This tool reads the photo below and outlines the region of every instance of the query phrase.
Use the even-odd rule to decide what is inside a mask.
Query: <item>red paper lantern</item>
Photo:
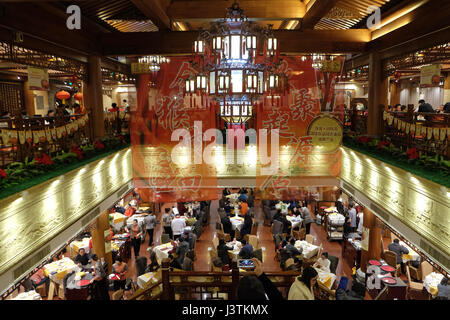
[[[79,92],[75,94],[74,97],[75,100],[80,101],[83,99],[83,94],[80,92]]]
[[[59,98],[57,99],[62,100],[63,103],[65,103],[65,100],[70,98],[70,93],[66,91],[63,90],[56,93],[56,98]]]

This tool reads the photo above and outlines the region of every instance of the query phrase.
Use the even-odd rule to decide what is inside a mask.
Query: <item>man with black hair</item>
[[[409,250],[405,247],[400,245],[399,243],[399,239],[395,239],[394,238],[393,243],[389,244],[388,249],[389,250],[396,253],[397,257],[396,263],[401,265],[401,269],[403,274],[405,274],[406,273],[405,264],[403,263],[402,254],[408,254],[409,252]]]
[[[174,217],[173,213],[172,213],[170,208],[165,208],[165,211],[163,215],[162,214],[162,219],[163,223],[164,233],[169,235],[170,239],[174,239],[173,238],[171,223]]]
[[[149,244],[147,245],[151,246],[153,244],[154,230],[155,226],[160,222],[158,221],[157,221],[156,217],[153,212],[149,212],[151,213],[144,218],[144,222],[146,226],[147,233],[149,234]]]
[[[240,251],[239,254],[239,256],[243,259],[250,259],[254,249],[252,245],[248,243],[247,242],[244,238],[243,240],[242,238],[241,243],[243,246]]]
[[[419,105],[418,112],[423,112],[434,113],[434,109],[433,108],[430,104],[425,102],[426,101],[422,99],[420,100],[419,101]]]

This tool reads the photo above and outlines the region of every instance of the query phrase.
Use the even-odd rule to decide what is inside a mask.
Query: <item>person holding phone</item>
[[[238,291],[237,295],[239,300],[283,300],[283,297],[281,293],[264,273],[263,270],[261,261],[253,257],[251,260],[253,262],[255,275],[244,276],[240,281],[238,287]]]

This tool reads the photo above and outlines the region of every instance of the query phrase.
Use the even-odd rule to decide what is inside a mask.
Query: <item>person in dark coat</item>
[[[232,249],[234,248],[226,246],[224,239],[220,239],[217,248],[218,257],[219,257],[224,265],[229,265],[231,264],[231,260],[228,254],[229,249],[230,250],[234,250]]]
[[[253,222],[251,217],[249,216],[251,215],[245,215],[244,220],[244,224],[242,227],[241,231],[241,236],[243,239],[245,235],[251,233],[251,230]]]
[[[254,249],[252,245],[248,243],[247,243],[245,239],[244,238],[241,242],[243,246],[240,251],[239,254],[239,256],[243,259],[250,259]]]
[[[433,108],[430,104],[425,102],[423,99],[419,101],[419,105],[418,112],[424,112],[433,113],[435,112]]]
[[[396,258],[396,263],[401,265],[402,272],[405,274],[406,273],[405,264],[403,263],[402,254],[408,254],[409,252],[409,250],[405,247],[400,245],[399,243],[399,239],[394,239],[393,243],[389,244],[388,249],[389,250],[396,253],[397,259]]]
[[[232,228],[232,224],[229,217],[231,215],[227,214],[221,219],[221,222],[223,226],[223,230],[225,234],[230,234],[231,238],[234,238],[235,232]]]

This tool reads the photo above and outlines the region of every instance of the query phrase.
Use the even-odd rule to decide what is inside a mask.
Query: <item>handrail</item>
[[[133,294],[129,299],[130,300],[140,300],[139,298],[143,297],[146,300],[155,300],[159,298],[162,294],[162,290],[158,293],[156,295],[152,295],[152,291],[158,287],[162,284],[162,280],[161,279],[157,282],[153,284],[149,286],[145,286],[145,288],[140,288],[136,291]]]

